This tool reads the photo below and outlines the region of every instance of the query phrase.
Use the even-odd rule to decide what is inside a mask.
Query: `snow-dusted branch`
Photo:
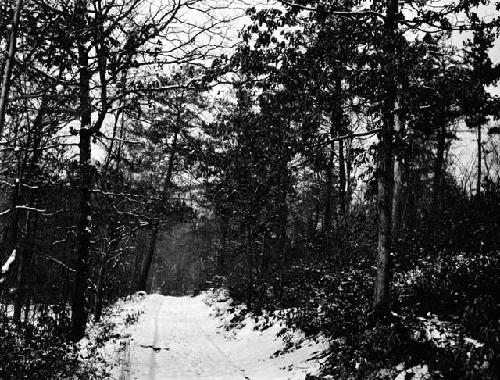
[[[15,260],[16,256],[16,249],[14,249],[11,254],[8,258],[6,262],[4,264],[1,269],[1,273],[2,275],[0,278],[0,285],[5,280],[5,276],[4,275],[8,272],[11,265]]]
[[[30,207],[25,205],[16,205],[16,209],[21,209],[25,210],[38,212],[41,213],[45,213],[48,211],[45,209],[39,209],[34,207]]]
[[[74,272],[76,271],[61,261],[51,256],[46,255],[38,254],[38,257],[40,257],[44,259],[49,260],[63,267],[69,271]]]

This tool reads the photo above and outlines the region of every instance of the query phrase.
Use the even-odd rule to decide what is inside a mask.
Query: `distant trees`
[[[158,235],[162,222],[167,221],[175,216],[187,217],[188,210],[179,203],[174,202],[172,195],[185,188],[179,183],[176,187],[173,180],[175,176],[197,176],[191,172],[197,164],[201,142],[198,137],[190,135],[192,131],[202,131],[201,127],[203,120],[202,114],[207,107],[206,100],[201,91],[192,81],[201,81],[202,72],[193,66],[187,65],[179,68],[170,75],[157,77],[165,87],[171,87],[167,95],[161,93],[158,88],[153,88],[149,108],[145,113],[152,121],[151,125],[147,132],[149,140],[146,156],[142,158],[140,168],[151,173],[154,178],[148,177],[147,179],[153,187],[153,195],[156,199],[152,204],[155,210],[151,210],[152,224],[150,241],[145,261],[138,284],[138,290],[146,290],[148,276],[155,252]]]
[[[477,162],[476,195],[480,199],[483,179],[482,163],[483,159],[482,134],[482,128],[488,120],[488,116],[498,114],[498,105],[493,105],[493,100],[485,87],[497,83],[500,78],[500,64],[494,65],[489,56],[489,51],[493,46],[495,39],[494,33],[488,25],[480,21],[476,13],[471,13],[469,17],[474,30],[472,38],[467,41],[465,50],[466,58],[466,64],[470,65],[470,75],[468,79],[469,90],[462,98],[462,106],[465,116],[466,126],[477,131]]]

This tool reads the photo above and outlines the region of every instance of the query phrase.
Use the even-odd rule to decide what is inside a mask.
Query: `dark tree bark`
[[[279,284],[278,292],[282,295],[283,285],[283,274],[285,269],[288,243],[287,235],[288,215],[288,209],[287,198],[289,182],[288,167],[289,158],[285,147],[283,152],[282,152],[279,165],[279,175],[280,179],[278,184],[279,188],[278,209],[278,246]]]
[[[393,165],[392,142],[394,126],[394,114],[396,99],[396,87],[395,72],[396,66],[394,61],[397,57],[395,43],[395,35],[397,28],[396,17],[398,13],[398,0],[388,0],[385,24],[386,44],[386,61],[384,69],[385,73],[385,98],[383,102],[383,120],[379,143],[377,172],[378,178],[378,192],[377,201],[378,223],[377,269],[375,282],[374,301],[374,310],[375,314],[382,317],[388,314],[390,309],[390,291],[392,271],[391,252],[391,230],[392,224],[391,219],[393,176]]]
[[[331,117],[330,136],[332,140],[329,147],[330,151],[330,155],[326,171],[326,199],[324,225],[324,232],[329,233],[333,214],[332,206],[333,194],[333,170],[335,151],[335,139],[342,134],[344,127],[343,119],[344,117],[342,108],[341,93],[341,79],[339,76],[336,80],[336,97],[334,106]],[[345,216],[345,189],[346,185],[345,168],[344,143],[342,139],[338,139],[338,146],[339,168],[339,180],[338,203],[341,215]]]
[[[74,288],[72,298],[71,336],[73,340],[78,341],[84,336],[88,316],[87,301],[87,292],[89,276],[89,270],[91,231],[91,191],[92,185],[91,156],[91,138],[92,134],[91,125],[90,84],[89,58],[84,35],[83,33],[77,42],[78,48],[79,80],[80,121],[79,144],[79,213],[77,239],[77,261],[75,269]],[[85,19],[87,11],[87,0],[80,0],[76,6],[75,12],[82,30],[85,30]]]
[[[330,131],[330,135],[332,139],[339,137],[345,133],[345,124],[342,100],[342,80],[341,75],[337,76],[335,86],[336,98],[334,102],[334,107],[332,117],[332,126]],[[344,149],[344,139],[338,139],[339,180],[338,203],[340,214],[343,218],[345,216],[346,192],[346,169]]]
[[[345,142],[347,142],[346,147],[346,180],[347,184],[346,195],[346,208],[345,212],[347,216],[350,214],[350,208],[352,200],[352,186],[351,182],[352,162],[352,139],[349,140]]]
[[[446,122],[442,120],[439,127],[438,136],[438,141],[434,168],[433,189],[433,199],[432,203],[434,208],[439,209],[440,207],[440,203],[442,183],[442,179],[444,167],[444,161],[446,141]]]
[[[375,287],[374,309],[377,314],[386,314],[388,311],[390,300],[391,266],[391,228],[392,174],[391,134],[389,134],[390,130],[385,129],[381,135],[379,146],[379,152],[378,195],[377,203],[378,219],[377,271]]]
[[[344,141],[342,138],[339,142],[339,148],[338,146],[339,152],[339,204],[340,214],[344,217],[346,213],[346,170],[344,150]]]
[[[332,210],[333,188],[333,160],[334,154],[333,147],[331,147],[327,166],[326,171],[326,186],[325,205],[323,223],[323,233],[327,234],[331,231],[332,217]]]
[[[403,225],[403,215],[402,211],[403,205],[403,199],[405,186],[404,179],[404,164],[405,148],[403,145],[403,140],[405,133],[405,124],[402,115],[403,113],[401,108],[402,106],[401,95],[399,92],[396,107],[396,111],[394,122],[395,122],[394,127],[398,143],[398,147],[394,162],[394,186],[392,208],[392,241],[397,242],[400,238],[400,236]]]
[[[16,321],[20,321],[23,296],[23,277],[25,269],[25,262],[22,251],[18,249],[19,229],[20,210],[18,208],[19,202],[22,177],[23,177],[21,170],[19,168],[18,171],[11,200],[12,217],[9,225],[6,244],[7,248],[7,253],[13,252],[15,249],[16,253],[17,269],[15,282],[16,284],[16,291],[14,299],[14,310],[13,319]]]
[[[481,198],[481,186],[482,178],[481,180],[482,174],[482,147],[481,124],[479,123],[477,127],[477,173],[476,192],[476,196],[478,199]]]
[[[145,260],[139,281],[137,289],[140,291],[146,291],[147,281],[149,273],[155,252],[157,239],[159,230],[159,221],[157,220],[152,222],[151,236]]]
[[[13,66],[17,44],[17,33],[20,22],[21,11],[23,4],[23,0],[16,0],[13,20],[9,38],[9,46],[8,55],[5,63],[0,96],[0,140],[3,135],[3,133],[5,122],[6,109],[8,101],[10,88],[12,68]]]
[[[311,223],[309,233],[309,238],[311,239],[316,237],[318,226],[321,216],[321,187],[317,186],[314,198],[314,209],[311,216]],[[321,178],[319,173],[315,173],[316,181],[319,182]]]

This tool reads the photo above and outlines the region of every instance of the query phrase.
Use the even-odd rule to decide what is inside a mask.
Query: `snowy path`
[[[271,359],[271,355],[283,346],[283,341],[275,337],[277,326],[262,332],[256,331],[251,328],[240,330],[235,338],[229,340],[217,326],[221,322],[209,315],[211,310],[203,301],[202,297],[170,297],[158,295],[149,295],[145,300],[145,312],[138,323],[130,330],[131,334],[130,347],[126,351],[127,359],[122,369],[120,378],[145,380],[152,379],[195,379],[234,380],[244,379],[259,380],[304,379],[306,370],[310,370],[316,363],[306,360],[319,350],[318,344],[312,343],[290,353]]]

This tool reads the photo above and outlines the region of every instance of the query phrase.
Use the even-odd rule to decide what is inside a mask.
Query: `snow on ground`
[[[404,380],[408,379],[417,380],[426,380],[431,378],[429,373],[428,366],[424,364],[422,365],[418,365],[406,370],[401,371],[394,380]]]
[[[112,321],[112,331],[108,331],[107,335],[113,337],[98,350],[104,357],[106,363],[115,363],[114,367],[106,366],[110,374],[107,378],[122,379],[199,379],[230,380],[244,379],[257,380],[295,380],[304,379],[307,373],[316,373],[320,365],[322,353],[328,346],[328,342],[321,338],[317,341],[306,339],[302,333],[287,331],[278,319],[268,316],[255,317],[249,314],[243,316],[242,307],[233,308],[231,300],[220,293],[206,293],[193,297],[174,297],[155,294],[118,303],[114,314],[109,317]],[[100,329],[92,327],[88,343],[103,335]],[[125,325],[128,315],[138,316],[137,323]],[[82,341],[82,356],[91,352]]]
[[[141,318],[145,311],[148,301],[143,293],[138,291],[135,295],[120,299],[113,305],[107,309],[102,319],[99,323],[88,326],[87,333],[87,337],[83,338],[79,343],[79,349],[82,365],[90,367],[96,372],[96,378],[124,379],[123,372],[126,364],[130,346],[131,336],[131,331]]]

